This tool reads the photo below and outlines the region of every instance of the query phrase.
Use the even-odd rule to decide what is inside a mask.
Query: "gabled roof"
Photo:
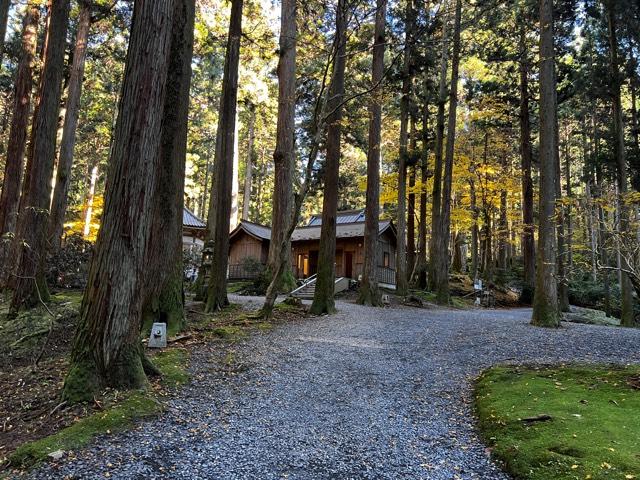
[[[248,234],[260,240],[271,240],[271,229],[270,227],[255,223],[245,220],[241,220],[237,227],[230,233],[230,238],[232,238],[241,231],[244,231]]]
[[[234,238],[241,230],[259,240],[271,241],[271,228],[267,226],[243,220],[242,220],[234,230],[230,233],[230,238]],[[363,220],[356,222],[336,224],[336,239],[364,237],[365,224]],[[306,241],[319,240],[321,232],[321,224],[314,226],[308,226],[298,227],[293,231],[291,241]],[[380,220],[379,225],[379,235],[382,235],[385,231],[390,230],[395,238],[397,233],[391,220]]]
[[[358,222],[336,224],[336,238],[353,238],[364,237],[365,224],[362,220]],[[306,226],[304,227],[299,227],[294,230],[291,240],[294,241],[299,241],[320,240],[321,226]],[[379,235],[383,233],[390,227],[395,235],[395,228],[390,220],[381,220],[379,224]]]
[[[195,215],[192,211],[185,207],[183,209],[183,227],[189,228],[202,229],[206,229],[206,222]]]
[[[353,223],[364,222],[365,217],[364,210],[355,210],[341,211],[337,212],[336,219],[336,223],[339,224]],[[305,225],[308,227],[315,226],[320,226],[322,223],[322,213],[311,215],[309,222]]]

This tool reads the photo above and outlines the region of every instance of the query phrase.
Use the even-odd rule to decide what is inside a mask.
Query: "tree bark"
[[[434,263],[433,268],[436,293],[436,302],[443,305],[448,304],[450,299],[449,290],[449,252],[451,221],[451,199],[456,130],[456,122],[458,98],[459,63],[461,44],[460,38],[461,30],[461,0],[456,0],[454,24],[451,74],[447,134],[441,205],[441,214],[439,220],[440,225],[437,244],[434,244],[435,250],[433,257]]]
[[[22,178],[29,115],[31,104],[31,93],[33,85],[33,66],[37,43],[37,33],[39,17],[39,9],[36,1],[28,4],[23,22],[21,58],[17,70],[15,84],[13,112],[8,142],[3,185],[0,201],[0,263],[4,266],[0,270],[0,286],[5,284],[9,270],[8,265],[13,263],[7,257],[13,243],[10,238],[3,237],[15,231]]]
[[[336,15],[335,44],[336,52],[333,68],[329,97],[327,104],[329,112],[326,143],[326,155],[324,173],[324,189],[321,234],[319,247],[318,264],[318,271],[313,300],[310,310],[311,314],[335,313],[334,293],[335,283],[336,220],[338,199],[339,170],[341,150],[340,145],[341,140],[342,106],[345,85],[347,10],[346,0],[338,0]]]
[[[556,135],[556,90],[554,36],[553,0],[539,0],[540,35],[540,154],[539,235],[536,271],[536,283],[533,306],[532,325],[547,327],[560,327],[560,321],[556,272],[556,255],[557,241],[555,229],[556,169],[557,148]]]
[[[535,282],[535,265],[536,259],[534,233],[535,228],[534,221],[534,193],[532,175],[532,159],[531,130],[529,100],[529,75],[528,52],[526,41],[526,33],[524,21],[520,26],[520,35],[519,39],[520,57],[519,67],[520,79],[520,113],[519,117],[520,125],[520,147],[522,174],[521,178],[522,184],[522,217],[523,221],[522,250],[524,274],[524,284],[521,297],[521,301],[528,303],[532,301]]]
[[[148,330],[154,322],[166,323],[168,332],[173,333],[180,331],[185,326],[183,281],[184,273],[182,252],[185,164],[186,159],[189,94],[191,75],[191,62],[193,54],[193,38],[195,14],[195,0],[175,0],[174,19],[172,29],[171,48],[167,80],[161,135],[160,158],[156,183],[151,240],[148,256],[147,273],[149,297],[144,308],[145,317],[143,324]]]
[[[211,196],[214,200],[214,209],[213,242],[214,248],[207,295],[206,311],[210,312],[221,309],[228,305],[227,290],[227,277],[229,246],[229,238],[232,202],[233,172],[238,82],[239,55],[242,30],[242,18],[243,0],[233,0],[231,6],[231,13],[224,70],[214,168],[214,186]]]
[[[249,112],[248,135],[247,155],[245,165],[245,171],[243,197],[243,201],[242,220],[249,220],[252,188],[253,182],[253,165],[255,157],[255,150],[254,146],[255,142],[255,122],[256,118],[255,105],[249,102],[248,107]]]
[[[274,305],[290,260],[290,240],[288,232],[295,221],[293,217],[293,179],[295,164],[295,143],[294,139],[295,127],[296,81],[296,50],[297,36],[296,13],[296,0],[281,0],[281,26],[279,44],[278,78],[279,82],[277,131],[276,136],[276,147],[273,155],[275,172],[272,217],[272,233],[269,251],[268,272],[271,276],[263,308],[263,314],[269,317]]]
[[[234,124],[235,131],[234,132],[233,155],[232,181],[231,186],[231,202],[230,225],[229,231],[234,230],[237,226],[240,213],[239,208],[239,135],[240,125],[237,107],[236,104],[236,116]]]
[[[76,136],[86,55],[87,45],[91,24],[91,3],[87,0],[79,1],[80,7],[73,59],[68,84],[66,110],[57,169],[55,186],[51,208],[51,215],[49,227],[49,240],[50,246],[54,251],[59,249],[63,233],[63,226],[67,207],[68,193]]]
[[[174,33],[174,27],[185,24],[178,19],[182,0],[137,0],[134,5],[133,19],[120,100],[110,156],[105,195],[105,208],[87,283],[71,356],[71,367],[64,386],[64,398],[71,402],[90,399],[95,391],[106,386],[117,388],[140,388],[146,386],[145,363],[140,343],[140,330],[144,306],[149,298],[149,276],[158,273],[154,264],[149,270],[153,228],[158,188],[162,188],[162,164],[167,158],[166,149],[169,145],[165,123],[165,104],[170,87],[168,77],[177,46],[173,43],[182,36]],[[167,272],[155,279],[162,285]]]
[[[448,19],[443,19],[442,48],[439,81],[438,106],[436,120],[436,131],[434,151],[434,178],[432,196],[432,205],[431,238],[429,252],[429,288],[434,292],[437,287],[437,281],[435,269],[436,257],[436,245],[440,242],[441,230],[442,184],[444,146],[445,112],[447,97],[448,46]],[[442,6],[447,8],[448,2]]]
[[[617,184],[620,197],[620,231],[627,233],[629,225],[629,210],[625,205],[625,197],[628,190],[626,149],[625,145],[623,111],[621,97],[621,87],[622,81],[620,70],[617,34],[617,13],[615,9],[616,2],[612,0],[605,1],[607,13],[610,57],[611,83],[610,81],[611,91],[614,138],[614,155],[616,160],[617,174]],[[635,318],[633,308],[632,286],[628,275],[621,271],[620,281],[621,295],[621,324],[628,327],[635,326]],[[620,269],[628,271],[628,266],[623,264]]]
[[[33,119],[27,165],[27,171],[20,206],[20,215],[16,236],[19,242],[17,277],[10,311],[15,312],[24,307],[29,308],[48,298],[48,292],[44,271],[47,249],[47,232],[51,194],[51,181],[56,151],[56,140],[64,64],[65,46],[70,4],[69,0],[51,0],[49,23],[45,45],[44,60],[39,89],[39,100]]]
[[[6,34],[9,15],[9,11],[11,4],[10,0],[0,0],[0,63],[1,65],[3,60],[4,54],[5,38]]]
[[[367,177],[365,223],[363,276],[359,293],[358,303],[365,305],[380,306],[380,296],[378,288],[377,273],[379,224],[380,178],[380,156],[382,112],[381,90],[375,90],[371,97],[369,105],[369,122],[367,164]],[[386,0],[377,0],[376,4],[371,85],[379,85],[382,81],[384,74],[385,32],[386,20]]]
[[[413,159],[415,155],[416,147],[416,128],[414,115],[410,114],[410,121],[409,154],[412,160],[409,172],[409,189],[407,215],[407,266],[406,270],[409,280],[414,269],[416,258],[415,217],[416,215],[416,197],[415,193],[416,177],[416,167],[413,163]]]
[[[397,221],[398,239],[396,254],[396,278],[397,286],[396,293],[401,296],[406,295],[408,290],[406,243],[407,239],[406,208],[407,201],[406,194],[406,183],[408,148],[409,132],[409,111],[411,106],[412,76],[414,29],[415,22],[413,4],[413,0],[406,0],[405,19],[405,40],[402,73],[402,95],[400,103],[400,146],[398,170]]]

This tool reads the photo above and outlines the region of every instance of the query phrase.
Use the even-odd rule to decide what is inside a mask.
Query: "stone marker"
[[[153,348],[163,348],[167,346],[167,342],[166,323],[154,323],[152,327],[151,332],[148,343],[148,347]]]
[[[56,450],[56,451],[49,453],[48,456],[49,457],[55,461],[56,461],[60,460],[63,456],[64,455],[64,451],[62,450]]]

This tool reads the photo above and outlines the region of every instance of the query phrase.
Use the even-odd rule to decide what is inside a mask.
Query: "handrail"
[[[316,281],[317,274],[314,274],[306,279],[301,286],[298,287],[289,293],[289,295],[293,295]]]

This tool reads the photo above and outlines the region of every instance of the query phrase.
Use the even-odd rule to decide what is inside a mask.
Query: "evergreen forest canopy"
[[[64,396],[79,401],[101,387],[136,388],[155,370],[140,348],[141,327],[154,319],[181,326],[184,322],[182,219],[184,206],[207,221],[206,239],[213,248],[207,276],[201,275],[194,288],[209,312],[227,306],[229,232],[241,219],[272,226],[267,267],[261,278],[265,299],[262,315],[269,316],[278,294],[291,290],[290,241],[293,229],[312,213],[323,212],[317,277],[312,313],[334,312],[336,211],[365,208],[364,263],[358,302],[374,306],[382,304],[376,275],[379,217],[392,219],[399,235],[396,264],[397,295],[406,296],[411,289],[430,290],[439,304],[451,303],[450,275],[455,273],[518,290],[521,302],[533,305],[532,324],[556,328],[571,302],[588,304],[620,318],[623,326],[636,326],[637,297],[640,293],[640,133],[637,98],[640,93],[640,4],[634,0],[506,0],[376,1],[216,0],[29,0],[21,2],[0,1],[1,70],[0,75],[0,132],[2,195],[0,199],[0,285],[10,295],[12,314],[48,302],[52,268],[81,237],[92,255]]]

